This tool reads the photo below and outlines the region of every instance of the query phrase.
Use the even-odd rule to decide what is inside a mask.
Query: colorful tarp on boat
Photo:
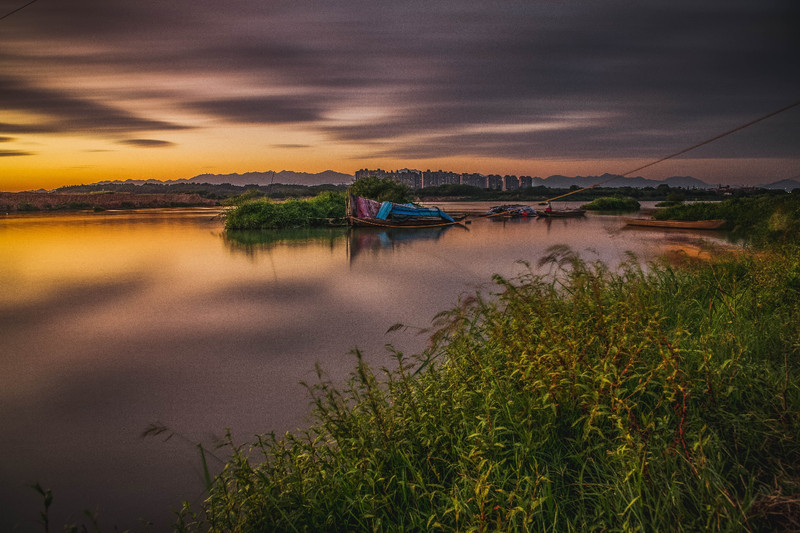
[[[438,217],[450,222],[455,222],[453,218],[437,207],[421,207],[410,204],[397,204],[390,202],[382,202],[380,209],[375,218],[383,220],[387,220],[391,216],[394,220],[406,218],[429,217]]]
[[[356,216],[359,218],[375,218],[380,210],[381,208],[381,203],[376,201],[358,196],[355,197],[356,203]]]

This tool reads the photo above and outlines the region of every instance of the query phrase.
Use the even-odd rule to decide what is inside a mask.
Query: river
[[[388,361],[385,343],[412,354],[424,348],[425,337],[417,334],[438,312],[456,305],[459,295],[492,289],[491,275],[514,276],[525,268],[516,261],[529,261],[534,268],[552,245],[567,245],[587,260],[601,260],[614,268],[632,252],[644,263],[667,251],[707,252],[709,246],[729,246],[722,233],[626,228],[620,216],[591,214],[579,219],[492,221],[479,218],[464,226],[433,230],[332,229],[228,234],[214,208],[0,216],[0,420],[4,434],[0,440],[0,531],[40,531],[41,498],[27,486],[36,482],[54,491],[50,527],[83,521],[83,509],[97,511],[100,527],[141,530],[148,521],[153,532],[167,530],[182,499],[197,505],[203,498],[203,477],[198,442],[211,450],[229,427],[236,442],[248,442],[257,433],[292,430],[306,425],[309,407],[302,381],[314,382],[317,361],[333,381],[342,382],[353,367],[352,349],[358,347],[376,366]],[[170,429],[157,436],[141,436],[153,423]],[[387,333],[398,322],[412,327]],[[216,470],[220,464],[209,456],[209,466]]]

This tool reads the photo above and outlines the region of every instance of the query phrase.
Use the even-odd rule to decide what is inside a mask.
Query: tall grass
[[[694,268],[654,265],[642,270],[633,259],[616,274],[601,264],[585,264],[565,248],[555,248],[543,263],[553,268],[546,277],[527,270],[517,279],[496,278],[496,294],[470,296],[435,319],[430,348],[415,358],[393,351],[395,366],[375,372],[356,350],[355,369],[348,383],[338,387],[323,379],[308,387],[315,414],[314,423],[304,432],[260,436],[255,443],[241,447],[228,438],[232,457],[216,481],[202,510],[183,509],[176,529],[188,531],[618,531],[622,530],[713,531],[772,530],[800,527],[800,387],[800,262],[796,251],[732,257]]]

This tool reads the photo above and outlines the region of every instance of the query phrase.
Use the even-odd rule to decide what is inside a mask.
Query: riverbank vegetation
[[[414,193],[408,186],[387,178],[368,177],[354,181],[348,190],[351,194],[381,202],[387,201],[400,204],[408,203],[412,201],[414,197]]]
[[[345,195],[337,192],[326,192],[309,199],[291,199],[281,202],[276,202],[268,198],[245,198],[232,202],[234,206],[225,213],[225,229],[242,230],[251,230],[325,226],[345,223]]]
[[[250,445],[239,445],[229,436],[231,458],[214,482],[202,509],[184,508],[176,528],[182,531],[555,531],[600,530],[770,531],[800,528],[800,266],[796,234],[785,233],[781,245],[720,257],[712,262],[639,266],[634,259],[614,273],[604,265],[584,263],[565,247],[552,248],[536,272],[525,267],[517,279],[496,278],[496,291],[463,298],[456,307],[439,315],[430,331],[431,347],[416,357],[393,352],[395,366],[378,371],[368,366],[357,351],[351,380],[340,387],[323,379],[307,388],[315,409],[313,424],[303,432],[261,436]],[[787,215],[797,224],[800,211]]]
[[[784,195],[761,195],[753,197],[728,199],[721,202],[705,202],[679,205],[655,211],[654,218],[666,220],[700,220],[723,219],[734,232],[747,236],[760,242],[779,241],[796,241],[800,232],[800,194],[788,194]]]
[[[608,196],[595,199],[589,203],[582,205],[580,208],[593,211],[612,211],[621,212],[638,211],[640,208],[640,203],[635,199],[630,197],[612,196]]]
[[[216,201],[204,198],[197,194],[189,193],[180,193],[176,194],[166,193],[140,194],[108,192],[98,192],[87,193],[68,193],[24,192],[14,193],[0,192],[0,214],[13,213],[80,211],[92,210],[97,211],[103,211],[107,209],[129,209],[210,206],[216,205]]]

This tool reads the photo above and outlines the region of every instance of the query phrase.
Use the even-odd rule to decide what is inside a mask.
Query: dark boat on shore
[[[390,202],[379,202],[350,194],[348,196],[347,215],[348,223],[353,226],[397,228],[409,228],[440,227],[458,224],[462,217],[457,220],[437,207],[424,207],[411,204],[398,204]]]

